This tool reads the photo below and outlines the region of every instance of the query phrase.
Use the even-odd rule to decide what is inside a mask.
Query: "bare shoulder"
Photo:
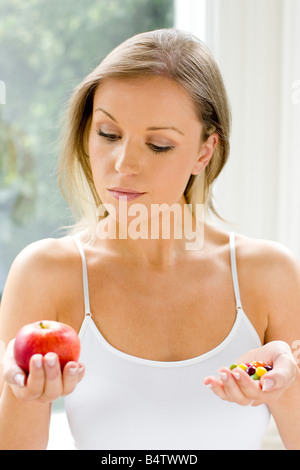
[[[0,334],[6,338],[13,337],[17,329],[24,324],[43,319],[57,319],[63,293],[69,291],[69,287],[75,267],[78,268],[78,251],[73,241],[69,236],[59,239],[46,239],[35,242],[29,245],[20,252],[12,264],[5,286],[1,303],[0,326]]]
[[[240,287],[248,292],[264,292],[264,299],[269,294],[276,297],[278,294],[285,295],[291,294],[300,296],[300,262],[291,250],[281,243],[270,240],[252,238],[241,234],[235,233],[235,240],[237,267]],[[223,260],[228,263],[229,238],[229,232],[218,227],[208,226],[208,236],[212,249],[213,256],[216,257],[217,253],[223,254]]]
[[[74,243],[70,237],[65,237],[58,239],[46,239],[35,242],[27,246],[18,254],[11,267],[8,278],[7,284],[18,282],[20,289],[24,285],[28,287],[30,283],[35,285],[37,290],[47,284],[48,288],[51,287],[51,278],[56,277],[59,284],[60,277],[65,275],[67,269],[68,271],[75,260],[78,253]]]
[[[256,276],[259,270],[267,274],[274,274],[282,272],[282,269],[292,270],[299,270],[300,264],[294,254],[284,244],[270,240],[252,238],[235,232],[235,241],[237,262],[241,270],[244,266],[248,271],[252,268],[256,270]],[[228,250],[230,233],[226,230],[213,226],[208,226],[208,237],[214,252],[218,249],[224,250]]]
[[[255,298],[253,305],[260,316],[266,315],[267,321],[267,325],[265,333],[265,342],[279,339],[287,342],[291,345],[296,337],[300,336],[300,265],[298,260],[290,250],[280,243],[266,240],[257,240],[238,235],[236,238],[237,260],[238,270],[241,280],[241,284],[245,286],[245,291],[248,297]]]
[[[70,237],[65,237],[57,239],[49,238],[37,241],[32,243],[24,248],[17,256],[12,266],[16,265],[20,267],[24,264],[31,264],[42,265],[43,263],[54,262],[63,259],[63,260],[75,254],[76,249],[74,243]]]
[[[243,266],[249,271],[249,275],[253,270],[256,276],[261,276],[269,281],[273,279],[273,281],[279,280],[283,277],[289,276],[298,278],[300,271],[300,265],[298,260],[289,248],[278,242],[267,240],[250,238],[243,235],[236,235],[236,247],[237,259],[241,269]]]

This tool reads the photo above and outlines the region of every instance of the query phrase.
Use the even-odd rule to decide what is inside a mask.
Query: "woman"
[[[60,177],[79,220],[72,236],[41,241],[28,246],[15,260],[8,278],[1,307],[0,326],[1,338],[8,346],[5,359],[0,412],[0,442],[2,448],[47,448],[51,401],[65,394],[66,409],[77,449],[258,449],[272,412],[287,449],[300,448],[299,372],[289,345],[300,336],[300,268],[292,255],[279,244],[231,235],[207,222],[199,207],[213,212],[211,185],[225,165],[229,151],[230,113],[225,90],[217,65],[204,45],[191,35],[174,30],[160,30],[135,36],[116,48],[76,89],[71,99],[60,164]],[[46,318],[67,323],[80,332],[82,351],[79,363],[69,362],[61,375],[56,355],[50,352],[44,357],[33,355],[28,377],[16,366],[12,351],[14,338],[21,325]],[[231,371],[228,367],[232,362],[254,360],[270,363],[274,368],[256,383],[241,369]]]

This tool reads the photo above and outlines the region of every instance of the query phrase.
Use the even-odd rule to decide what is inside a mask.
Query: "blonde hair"
[[[102,80],[109,78],[123,79],[144,76],[164,76],[176,81],[187,91],[194,103],[196,112],[203,127],[203,142],[213,133],[217,133],[219,137],[218,144],[209,163],[200,175],[191,175],[184,193],[187,203],[191,204],[193,212],[196,204],[205,204],[212,213],[217,214],[213,204],[211,190],[212,184],[223,168],[228,158],[231,117],[227,95],[219,69],[208,48],[197,38],[191,34],[174,29],[162,29],[135,35],[117,47],[77,86],[70,100],[65,127],[62,136],[62,148],[59,164],[59,180],[60,186],[73,211],[76,222],[75,229],[88,231],[90,239],[94,238],[97,221],[97,207],[102,204],[94,185],[87,149],[88,136],[93,108],[94,93]]]

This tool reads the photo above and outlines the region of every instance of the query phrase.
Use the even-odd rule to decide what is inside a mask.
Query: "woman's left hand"
[[[222,399],[227,401],[236,403],[242,406],[257,406],[263,404],[269,404],[279,398],[292,384],[295,379],[297,371],[297,364],[294,358],[291,350],[288,344],[282,341],[273,341],[257,349],[247,352],[236,361],[232,360],[237,364],[255,361],[263,362],[272,366],[272,370],[268,372],[258,381],[253,380],[245,371],[240,368],[236,368],[231,370],[227,367],[223,367],[219,369],[219,378],[211,376],[205,378],[203,383],[207,386],[218,396]]]

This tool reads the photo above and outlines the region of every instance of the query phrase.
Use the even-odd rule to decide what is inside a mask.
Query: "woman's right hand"
[[[80,363],[71,361],[66,364],[62,373],[57,354],[50,352],[43,356],[40,354],[33,355],[30,360],[29,371],[28,375],[17,365],[14,355],[14,339],[8,345],[3,360],[4,379],[10,386],[15,396],[20,400],[30,402],[35,400],[42,403],[50,403],[60,397],[71,393],[82,379],[84,375],[84,366]]]

